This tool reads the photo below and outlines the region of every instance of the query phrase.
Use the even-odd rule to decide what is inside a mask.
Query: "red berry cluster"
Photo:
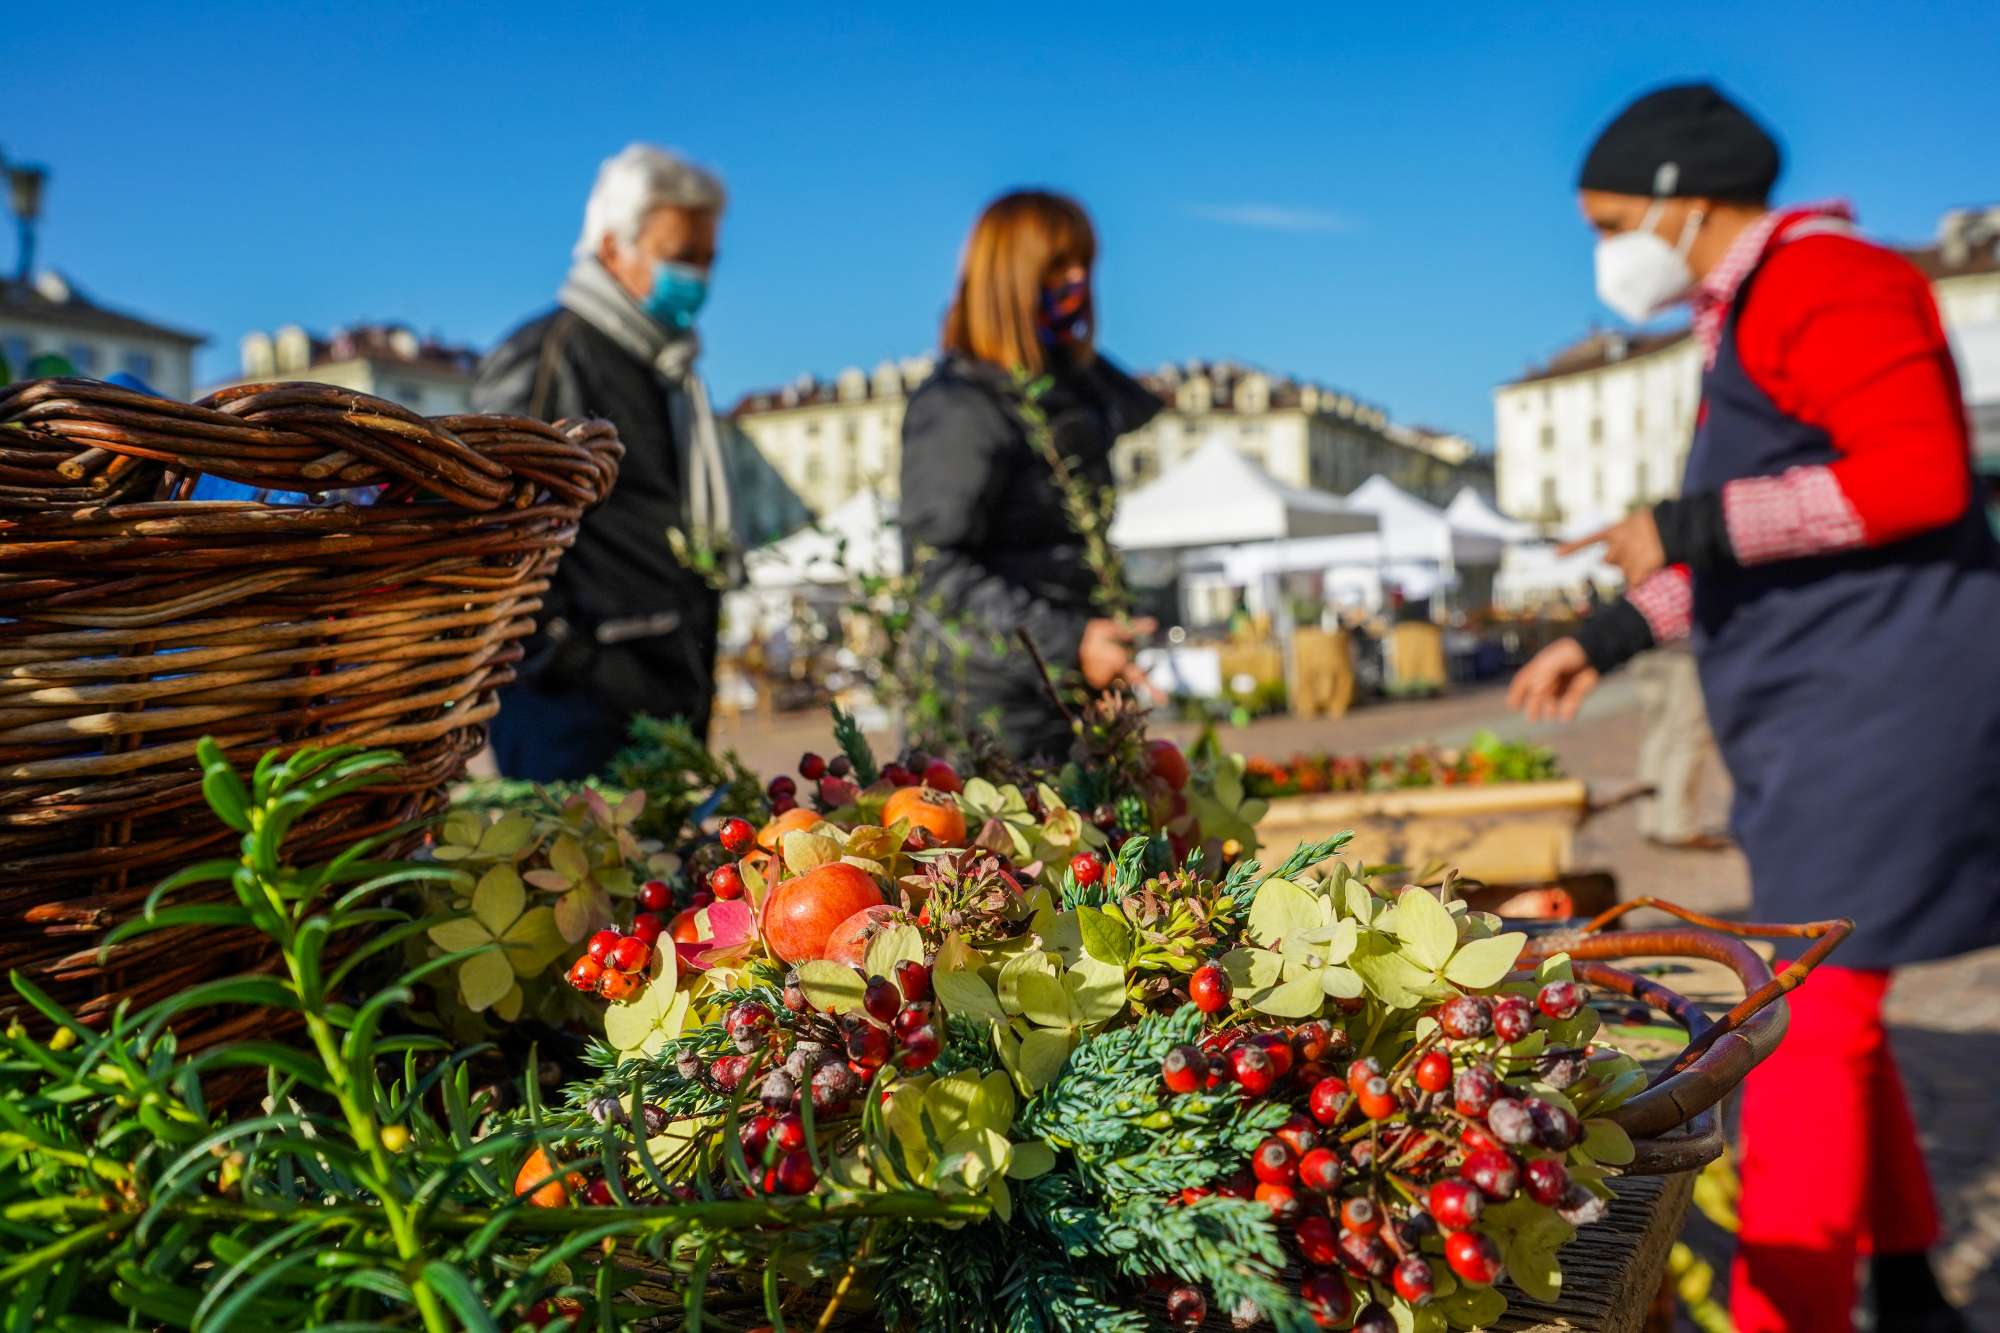
[[[1323,1020],[1276,1032],[1229,1028],[1166,1054],[1160,1076],[1170,1096],[1233,1089],[1245,1098],[1274,1100],[1292,1109],[1289,1118],[1254,1149],[1246,1166],[1214,1186],[1182,1190],[1183,1203],[1213,1192],[1263,1202],[1289,1230],[1290,1247],[1306,1272],[1300,1294],[1320,1326],[1387,1331],[1396,1326],[1387,1301],[1422,1306],[1434,1293],[1439,1261],[1467,1285],[1489,1286],[1502,1276],[1501,1252],[1477,1227],[1485,1207],[1523,1196],[1579,1225],[1603,1217],[1599,1196],[1569,1177],[1564,1155],[1580,1140],[1581,1126],[1567,1108],[1503,1081],[1490,1057],[1537,1026],[1566,1020],[1578,1012],[1584,997],[1575,984],[1558,980],[1535,996],[1458,996],[1437,1008],[1438,1031],[1387,1069],[1371,1056],[1353,1060],[1350,1034]],[[1208,963],[1190,977],[1190,998],[1206,1014],[1224,1010],[1231,1000],[1227,974]],[[1168,1296],[1170,1321],[1199,1323],[1207,1308],[1198,1289],[1182,1288]],[[1180,1320],[1174,1310],[1202,1312]]]
[[[597,932],[588,941],[587,952],[573,963],[567,974],[567,981],[578,990],[599,995],[611,1001],[627,1001],[641,988],[643,975],[653,960],[655,944],[664,927],[658,915],[643,911],[635,914],[631,931],[626,934],[610,928]]]
[[[816,805],[823,812],[854,804],[860,794],[860,786],[854,776],[852,763],[844,753],[828,758],[809,751],[800,758],[796,769],[803,780],[815,784]],[[881,767],[878,778],[895,788],[922,785],[936,791],[954,793],[961,791],[963,783],[954,768],[947,762],[914,748]],[[791,777],[781,775],[768,783],[767,792],[775,815],[797,806],[799,785]]]

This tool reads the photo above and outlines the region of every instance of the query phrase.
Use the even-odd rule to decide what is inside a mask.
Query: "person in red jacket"
[[[1788,923],[1851,916],[1856,932],[1791,1000],[1791,1027],[1777,1052],[1747,1080],[1742,1105],[1741,1226],[1730,1300],[1738,1333],[1826,1333],[1851,1327],[1857,1256],[1869,1256],[1876,1330],[1962,1330],[1966,1325],[1939,1293],[1927,1256],[1939,1233],[1930,1183],[1881,1017],[1892,968],[2000,943],[2000,692],[1991,687],[2000,648],[2000,552],[1976,498],[1967,421],[1950,352],[1925,278],[1901,256],[1861,238],[1845,205],[1768,206],[1780,159],[1773,138],[1712,86],[1663,88],[1634,102],[1599,135],[1580,172],[1580,207],[1598,233],[1598,292],[1635,322],[1686,300],[1705,360],[1701,409],[1679,497],[1644,508],[1572,547],[1599,543],[1628,580],[1626,595],[1532,659],[1515,678],[1509,698],[1531,717],[1571,718],[1604,674],[1646,648],[1691,636],[1715,738],[1735,784],[1731,828],[1750,862],[1754,918]]]

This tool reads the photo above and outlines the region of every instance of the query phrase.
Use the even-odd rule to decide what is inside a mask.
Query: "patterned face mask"
[[[1082,342],[1089,334],[1091,326],[1089,286],[1087,280],[1065,282],[1059,286],[1042,288],[1037,328],[1045,345],[1069,345]]]

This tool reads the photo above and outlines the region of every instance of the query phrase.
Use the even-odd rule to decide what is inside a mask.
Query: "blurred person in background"
[[[1860,237],[1842,204],[1770,208],[1780,150],[1751,117],[1708,85],[1682,85],[1642,96],[1602,131],[1580,171],[1581,210],[1598,233],[1597,286],[1604,301],[1635,323],[1689,300],[1706,361],[1701,409],[1679,497],[1638,510],[1592,538],[1627,578],[1627,594],[1542,651],[1515,678],[1511,700],[1533,717],[1571,717],[1604,674],[1647,648],[1691,636],[1714,736],[1736,785],[1731,827],[1751,866],[1753,919],[1786,923],[1851,916],[1856,931],[1791,999],[1791,1025],[1777,1051],[1748,1078],[1742,1102],[1740,1227],[1730,1306],[1739,1333],[1824,1333],[1851,1328],[1857,1255],[1868,1255],[1877,1331],[1966,1329],[1939,1292],[1927,1257],[1940,1229],[1926,1168],[1881,1015],[1893,968],[2000,944],[2000,693],[1992,685],[2000,628],[2000,550],[1978,507],[1956,370],[1925,278],[1903,258]]]
[[[994,200],[973,226],[942,335],[942,363],[910,400],[902,429],[901,522],[922,603],[947,622],[932,633],[953,638],[968,654],[960,665],[950,644],[936,650],[935,686],[964,724],[997,721],[997,735],[1016,757],[1061,757],[1073,737],[1018,633],[1025,631],[1052,672],[1102,690],[1121,680],[1145,687],[1133,657],[1134,642],[1156,628],[1149,618],[1121,623],[1094,610],[1095,578],[1086,563],[1084,537],[1071,522],[1053,465],[1031,440],[1019,376],[1050,381],[1034,405],[1046,417],[1054,448],[1080,482],[1093,487],[1110,486],[1112,444],[1159,412],[1160,401],[1096,350],[1092,274],[1097,242],[1090,220],[1075,200],[1044,191],[1020,191]]]
[[[496,762],[503,776],[541,781],[577,780],[603,770],[622,745],[635,714],[681,719],[705,739],[711,713],[721,583],[729,565],[730,506],[724,459],[704,387],[693,366],[701,348],[695,322],[707,295],[725,194],[718,177],[672,152],[635,143],[601,164],[557,306],[517,328],[482,362],[472,394],[472,410],[552,420],[603,416],[616,426],[626,451],[612,495],[583,517],[574,546],[562,557],[516,682],[505,689],[491,731]]]
[[[1701,777],[1706,758],[1713,748],[1695,660],[1685,639],[1638,655],[1631,663],[1641,705],[1643,727],[1638,756],[1638,780],[1654,789],[1638,806],[1638,826],[1643,837],[1660,848],[1681,851],[1723,851],[1734,845],[1726,836],[1702,829],[1699,819]]]

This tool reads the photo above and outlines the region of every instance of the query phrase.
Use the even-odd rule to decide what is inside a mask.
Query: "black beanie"
[[[1764,202],[1779,174],[1781,159],[1778,144],[1749,114],[1708,83],[1669,86],[1645,94],[1625,108],[1598,136],[1583,162],[1578,181],[1579,188],[1640,196],[1690,196]]]

